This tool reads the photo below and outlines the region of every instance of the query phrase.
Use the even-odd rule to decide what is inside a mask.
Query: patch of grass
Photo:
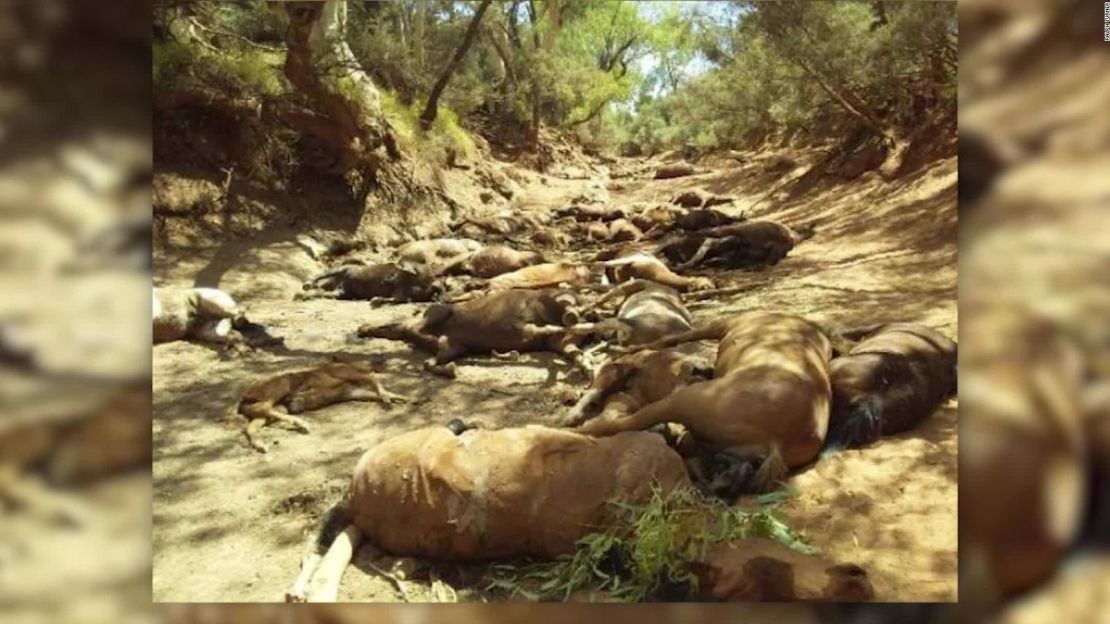
[[[775,508],[793,495],[792,491],[777,492],[758,499],[754,505],[741,508],[730,507],[716,499],[709,499],[689,488],[665,493],[654,485],[651,499],[640,506],[613,501],[616,520],[607,530],[590,534],[581,539],[575,552],[548,562],[493,565],[488,590],[503,592],[511,597],[533,600],[565,600],[578,590],[606,591],[618,602],[637,602],[657,598],[682,599],[697,591],[697,578],[690,570],[690,564],[703,559],[712,545],[754,537],[768,537],[802,552],[817,552],[775,515]]]
[[[239,82],[248,92],[270,95],[281,94],[284,90],[284,77],[282,67],[284,60],[282,53],[266,51],[250,48],[243,48],[233,53],[219,56],[222,61],[216,70]]]
[[[451,143],[462,155],[473,156],[476,148],[469,134],[462,127],[455,112],[444,107],[440,107],[435,121],[429,131],[430,134],[443,137]]]
[[[418,130],[418,120],[419,112],[415,110],[415,105],[411,106],[404,105],[393,92],[386,89],[380,89],[380,102],[383,114],[389,119],[400,140],[409,145],[413,144],[416,138]]]
[[[468,158],[474,156],[476,152],[475,144],[466,130],[462,128],[455,113],[450,109],[440,106],[436,119],[426,132],[420,131],[419,118],[423,108],[423,102],[415,102],[409,106],[405,105],[391,92],[383,88],[380,92],[382,112],[388,118],[402,144],[426,155],[436,155],[441,158],[447,149],[453,149],[457,155]]]
[[[176,41],[155,41],[152,48],[152,67],[154,84],[159,88],[188,87],[212,87],[231,94],[260,95],[278,95],[286,90],[282,67],[284,54],[245,46],[223,50],[217,53],[195,44],[188,44]]]

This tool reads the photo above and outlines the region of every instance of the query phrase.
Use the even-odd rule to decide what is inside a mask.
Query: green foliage
[[[754,537],[765,537],[777,540],[791,548],[808,553],[817,552],[775,515],[774,508],[792,494],[777,493],[761,499],[751,508],[730,507],[715,499],[709,499],[690,489],[679,489],[666,494],[654,485],[652,497],[644,505],[630,505],[613,501],[617,520],[605,531],[592,533],[581,539],[575,552],[551,562],[495,565],[488,588],[532,600],[565,600],[577,590],[607,591],[619,602],[638,602],[654,598],[661,592],[681,588],[688,594],[697,590],[697,579],[690,570],[690,564],[703,559],[711,547],[717,544]]]
[[[695,25],[692,20],[693,14],[679,5],[664,5],[663,12],[650,31],[652,51],[658,61],[651,77],[655,85],[668,90],[673,93],[678,91],[686,68],[691,64],[697,54]]]
[[[420,133],[415,119],[445,63],[455,54],[477,5],[443,0],[403,0],[350,5],[347,41],[376,86],[385,92],[383,106],[407,144],[421,152],[472,152],[473,145],[463,127],[478,128],[517,143],[540,125],[570,128],[597,147],[648,154],[689,145],[701,148],[738,147],[792,134],[820,137],[841,130],[852,120],[884,135],[924,126],[935,111],[954,113],[956,93],[955,12],[953,3],[877,2],[757,2],[639,3],[626,0],[496,1],[484,15],[477,37],[440,99],[439,120],[427,133]],[[284,78],[282,41],[287,24],[285,11],[259,0],[230,3],[208,2],[162,6],[156,12],[153,75],[158,89],[214,90],[231,97],[299,97]]]
[[[641,88],[634,115],[617,115],[611,120],[620,128],[615,136],[651,152],[691,143],[700,147],[729,146],[800,130],[815,136],[827,130],[829,121],[854,117],[830,92],[830,88],[882,128],[910,129],[924,124],[923,116],[938,111],[954,112],[956,88],[955,45],[956,17],[954,3],[875,2],[781,2],[767,3],[740,2],[707,4],[680,15],[677,8],[663,13],[658,24],[670,23],[673,27],[661,30],[657,42],[659,61]],[[709,64],[707,71],[685,76],[671,68]],[[677,48],[678,52],[662,52],[665,43]],[[881,5],[885,20],[880,20],[876,7]]]
[[[478,41],[454,74],[441,100],[441,107],[453,110],[461,119],[481,114],[499,125],[529,125],[537,113],[544,124],[560,126],[579,123],[599,115],[609,105],[629,98],[640,79],[634,63],[647,52],[652,36],[635,2],[617,1],[554,0],[534,3],[537,12],[534,23],[527,3],[498,2],[486,13]],[[392,89],[405,105],[423,100],[463,36],[474,6],[426,1],[425,22],[420,38],[414,20],[420,19],[420,0],[408,2],[382,3],[353,12],[349,39],[353,50],[381,86]]]
[[[191,47],[175,41],[155,41],[152,48],[152,58],[153,84],[156,89],[164,89],[170,87],[175,79],[181,74],[185,72],[192,63],[195,54]]]
[[[216,89],[229,95],[242,96],[277,95],[288,91],[282,71],[284,54],[246,46],[213,52],[196,43],[169,40],[154,42],[152,47],[153,77],[155,87],[161,89],[185,88]]]
[[[283,42],[288,20],[286,12],[267,0],[240,0],[236,2],[216,2],[206,3],[204,10],[208,18],[221,32],[230,33],[249,41],[268,43],[276,46]]]
[[[558,76],[554,82],[558,104],[557,110],[566,112],[557,122],[580,122],[600,107],[610,102],[621,101],[630,96],[639,76],[632,63],[645,52],[648,38],[647,25],[632,2],[602,2],[585,5],[574,20],[564,25],[555,52],[553,64]]]
[[[382,111],[393,127],[402,145],[434,159],[442,159],[447,150],[453,150],[457,155],[471,157],[476,153],[476,147],[468,132],[460,125],[457,115],[449,109],[441,107],[434,123],[426,132],[420,130],[419,119],[423,105],[415,103],[405,106],[395,93],[384,89],[380,91]]]
[[[365,6],[357,5],[361,10],[351,10],[349,14],[348,42],[353,52],[374,79],[379,87],[393,91],[406,104],[411,103],[418,92],[426,93],[431,87],[434,78],[430,71],[422,71],[417,67],[411,45],[391,32],[400,18],[393,13],[401,9],[401,3],[380,3],[377,11],[368,14]]]
[[[152,75],[155,90],[163,92],[179,91],[229,99],[248,99],[288,95],[290,90],[283,74],[284,53],[266,46],[253,45],[232,29],[254,25],[258,28],[247,31],[261,38],[263,31],[271,38],[279,36],[268,11],[250,13],[237,5],[197,4],[198,11],[207,22],[202,28],[199,15],[191,26],[182,16],[156,15],[156,22],[177,21],[174,28],[166,28],[177,36],[155,38],[152,48]],[[237,159],[241,171],[256,181],[280,185],[297,166],[297,133],[280,125],[266,124],[252,117],[240,120],[235,137],[239,147],[229,147],[225,157]],[[187,117],[165,122],[179,127],[184,134],[200,130]]]
[[[153,76],[156,89],[178,88],[197,91],[216,91],[231,97],[272,96],[289,92],[283,73],[284,52],[279,48],[286,26],[284,11],[271,9],[262,0],[247,0],[235,3],[199,2],[189,5],[155,4],[154,21],[156,33],[153,44]]]
[[[216,65],[215,72],[224,72],[242,85],[246,91],[268,95],[276,95],[285,91],[285,81],[282,69],[284,54],[245,48],[236,53],[221,55]]]
[[[450,109],[441,109],[434,123],[427,133],[433,136],[441,136],[452,146],[461,153],[470,156],[475,155],[476,149],[473,141],[468,132],[462,128],[457,115]]]

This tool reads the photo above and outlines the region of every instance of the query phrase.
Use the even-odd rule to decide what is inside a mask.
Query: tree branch
[[[286,51],[286,47],[269,46],[255,42],[244,36],[231,32],[205,25],[194,18],[190,22],[198,28],[215,35],[235,39],[250,46],[260,49],[272,52],[282,52]]]
[[[570,122],[567,123],[568,127],[574,127],[585,123],[595,118],[604,108],[607,105],[611,102],[613,98],[605,98],[588,113],[587,116],[582,119]]]
[[[635,44],[638,39],[638,35],[634,35],[613,53],[608,63],[608,66],[604,68],[604,71],[610,71],[614,63],[618,62],[626,66],[623,56],[631,46]]]

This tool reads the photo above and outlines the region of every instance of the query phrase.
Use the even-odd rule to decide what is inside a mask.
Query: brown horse
[[[846,354],[832,360],[830,367],[833,401],[827,443],[828,447],[852,447],[865,445],[874,441],[881,435],[889,435],[909,430],[931,415],[956,392],[957,344],[945,336],[929,328],[909,323],[894,323],[865,328],[841,334],[847,339],[864,338]]]
[[[697,445],[700,462],[690,466],[704,478],[707,465],[731,464],[729,483],[709,486],[715,493],[731,496],[739,489],[765,492],[789,470],[815,460],[823,445],[827,429],[831,397],[828,366],[832,348],[827,337],[814,325],[799,316],[776,312],[747,312],[692,331],[663,338],[641,348],[658,350],[694,340],[711,339],[720,340],[713,379],[684,387],[624,418],[590,420],[578,430],[599,437],[624,431],[645,429],[667,421],[681,424],[691,432]],[[753,459],[759,468],[751,476],[745,473]]]
[[[357,463],[344,501],[328,514],[287,600],[335,600],[341,575],[363,538],[394,555],[457,561],[492,560],[526,556],[551,558],[574,551],[578,539],[610,522],[614,498],[635,504],[649,499],[655,486],[666,492],[690,485],[682,460],[658,435],[634,431],[600,441],[571,431],[534,426],[496,430],[470,430],[458,435],[439,425],[398,435],[367,451]],[[315,570],[318,590],[307,591]],[[321,560],[319,548],[327,545],[327,555]]]

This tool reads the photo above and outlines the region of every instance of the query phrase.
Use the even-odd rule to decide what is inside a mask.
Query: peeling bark
[[[417,69],[424,69],[425,65],[425,33],[428,19],[427,4],[428,0],[417,0],[416,9],[416,15],[414,21],[413,44]]]
[[[505,94],[510,87],[516,83],[516,78],[512,63],[512,58],[507,46],[507,42],[501,40],[500,35],[495,28],[491,27],[486,30],[488,38],[499,59],[503,77],[500,86],[501,94]]]
[[[388,122],[382,114],[378,90],[360,65],[346,41],[347,5],[343,0],[328,0],[324,2],[288,2],[283,7],[291,19],[286,35],[287,54],[284,70],[292,85],[308,97],[314,107],[329,123],[306,123],[298,127],[330,145],[338,154],[337,173],[368,167],[373,172],[381,158],[372,154],[382,146],[395,161],[401,157]],[[307,121],[307,117],[300,119],[293,117],[290,122]]]

